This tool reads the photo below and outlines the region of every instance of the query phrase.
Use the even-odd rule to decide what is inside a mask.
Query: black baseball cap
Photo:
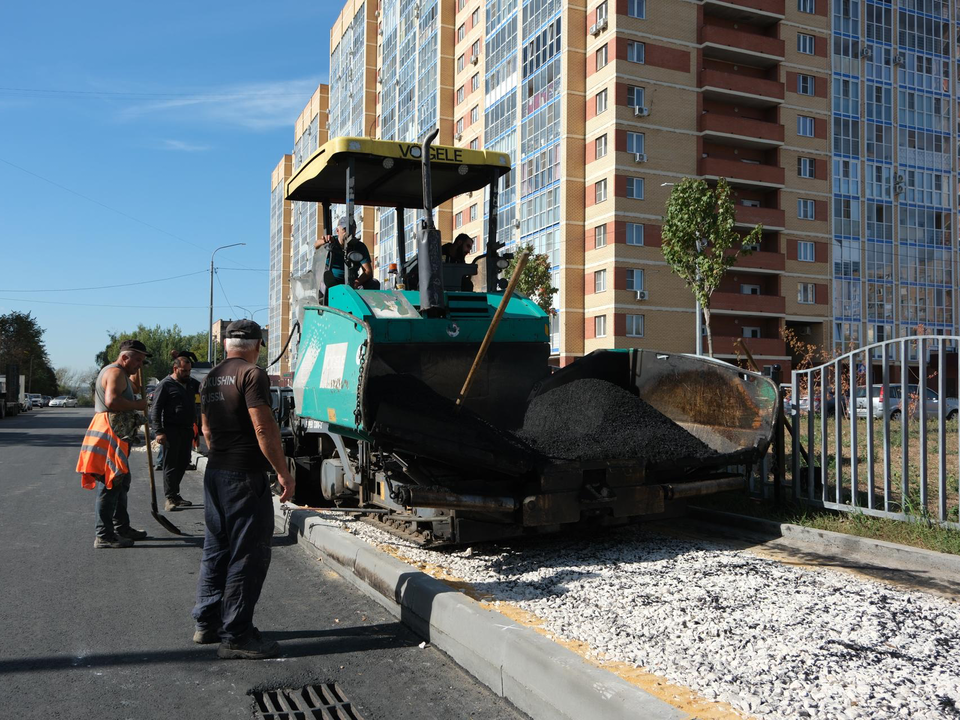
[[[263,339],[262,331],[259,325],[252,320],[242,319],[230,323],[227,327],[224,333],[224,339],[260,340],[261,346],[265,346]]]
[[[120,347],[120,352],[129,351],[134,351],[142,353],[147,357],[152,357],[152,353],[148,352],[146,346],[141,341],[134,339],[129,339],[121,342]]]

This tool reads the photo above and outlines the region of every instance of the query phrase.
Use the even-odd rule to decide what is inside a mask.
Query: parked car
[[[874,418],[882,418],[885,410],[892,419],[897,419],[901,416],[904,405],[903,393],[901,384],[889,384],[886,396],[884,394],[882,385],[872,385],[872,414]],[[916,384],[907,384],[907,392],[906,405],[912,416],[917,416],[919,412],[920,386]],[[936,391],[926,387],[925,410],[928,418],[937,416],[939,412],[940,399]],[[857,417],[867,417],[867,387],[859,387],[857,391]],[[952,420],[957,418],[960,405],[957,398],[944,398],[946,418]]]
[[[43,395],[42,398],[44,407],[49,407],[50,403],[52,400],[51,396],[49,396]]]
[[[77,398],[72,396],[68,396],[65,401],[64,407],[78,407],[79,402]]]
[[[20,403],[20,408],[22,412],[30,411],[33,407],[32,399],[30,395],[24,395],[23,399]]]
[[[43,407],[43,396],[38,393],[28,393],[28,397],[32,400],[31,401],[34,408],[38,408]]]
[[[50,407],[77,407],[78,403],[77,398],[70,396],[59,396],[50,401]]]

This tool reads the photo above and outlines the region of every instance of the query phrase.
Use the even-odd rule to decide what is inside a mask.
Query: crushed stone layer
[[[708,540],[671,537],[634,527],[590,537],[558,537],[443,551],[421,549],[358,520],[336,513],[324,513],[327,521],[445,580],[496,608],[502,604],[535,617],[546,634],[584,649],[589,659],[639,668],[757,718],[875,719],[880,718],[960,718],[960,603],[917,591],[905,590],[836,570],[791,566]]]

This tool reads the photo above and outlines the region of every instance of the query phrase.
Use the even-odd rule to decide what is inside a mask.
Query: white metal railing
[[[947,398],[947,374],[960,376],[960,358],[955,354],[959,336],[923,335],[894,339],[859,348],[815,368],[793,371],[789,394],[784,407],[792,427],[792,482],[794,498],[822,507],[908,521],[931,521],[959,530],[958,511],[960,488],[960,434],[952,424],[958,418],[957,398]],[[931,480],[931,465],[935,465],[935,483]]]

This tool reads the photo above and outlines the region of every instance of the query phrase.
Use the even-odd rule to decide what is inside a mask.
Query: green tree
[[[141,341],[153,355],[148,366],[144,370],[145,377],[154,376],[160,379],[170,374],[172,367],[171,351],[190,350],[195,354],[199,361],[207,361],[207,336],[205,332],[190,334],[184,334],[177,324],[167,329],[157,326],[150,328],[140,324],[134,331],[109,334],[109,341],[104,349],[96,355],[95,362],[100,368],[116,360],[120,352],[119,347],[123,340],[135,338]]]
[[[0,373],[5,373],[7,364],[18,364],[20,373],[26,377],[24,391],[52,395],[57,394],[58,389],[56,376],[43,341],[44,331],[30,313],[13,311],[4,315],[0,315]]]
[[[522,252],[530,251],[530,256],[521,274],[517,284],[517,291],[527,296],[539,305],[546,312],[550,314],[554,295],[559,291],[552,284],[552,272],[548,256],[544,254],[534,254],[532,245],[528,243],[517,247],[514,255],[504,272],[504,277],[510,278]]]
[[[685,178],[675,185],[668,201],[662,228],[662,252],[666,261],[691,290],[702,308],[706,330],[709,356],[713,356],[710,308],[712,294],[720,284],[726,271],[735,264],[740,256],[751,254],[743,245],[759,244],[762,233],[762,225],[757,225],[745,237],[735,229],[735,212],[730,187],[724,178],[720,178],[716,188],[711,188],[704,180]]]

